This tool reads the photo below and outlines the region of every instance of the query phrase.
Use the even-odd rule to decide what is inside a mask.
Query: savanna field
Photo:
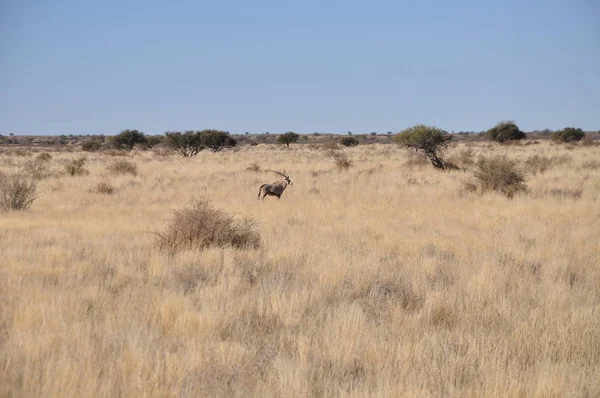
[[[453,144],[445,153],[460,169],[439,171],[399,146],[379,144],[329,150],[309,145],[257,145],[184,158],[163,152],[144,151],[118,156],[116,152],[53,152],[39,160],[44,149],[1,150],[0,169],[6,176],[20,169],[37,178],[37,198],[29,210],[0,212],[0,397],[112,397],[205,396],[316,397],[347,396],[600,397],[600,145],[529,143],[508,146],[486,142]],[[258,245],[166,249],[163,243],[178,210],[203,201],[249,227],[261,238]],[[488,158],[505,154],[524,174],[527,190],[516,193],[512,199],[500,193],[468,190],[478,157]],[[280,198],[256,199],[260,185],[281,179],[266,169],[283,170],[293,181]],[[333,152],[344,153],[351,164],[346,169],[335,164]]]

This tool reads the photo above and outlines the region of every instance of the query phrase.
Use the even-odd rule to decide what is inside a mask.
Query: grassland
[[[407,152],[389,144],[344,149],[354,166],[340,172],[322,150],[297,145],[290,149],[264,144],[216,154],[203,152],[192,160],[137,151],[125,158],[137,166],[137,174],[115,174],[110,168],[119,158],[100,153],[87,154],[86,176],[64,175],[64,163],[83,154],[51,152],[47,176],[38,182],[38,198],[30,211],[0,213],[0,396],[18,397],[129,396],[457,396],[600,397],[600,189],[599,146],[563,146],[547,142],[535,145],[464,144],[449,149],[455,159],[471,149],[474,157],[505,154],[527,168],[528,192],[510,199],[498,194],[465,193],[460,187],[471,171],[460,170],[440,172],[411,158]],[[228,214],[254,219],[263,244],[259,249],[214,248],[167,253],[157,249],[157,236],[169,223],[174,209],[203,198]],[[285,169],[294,183],[280,199],[255,200],[260,184],[277,180],[274,174],[246,170],[255,162],[262,168]],[[0,154],[0,170],[7,172],[23,165],[37,155],[17,156],[6,151]],[[97,184],[102,181],[113,187],[112,193],[97,193]]]

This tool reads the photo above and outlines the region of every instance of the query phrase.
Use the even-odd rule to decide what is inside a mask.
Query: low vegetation
[[[158,247],[173,253],[179,250],[200,250],[211,246],[239,248],[259,248],[261,242],[260,235],[255,230],[253,221],[246,219],[238,220],[220,210],[216,209],[207,201],[198,201],[181,209],[174,211],[173,218],[168,228],[165,232],[158,234]]]
[[[194,160],[177,155],[163,143],[151,151],[104,150],[84,153],[70,136],[64,148],[0,148],[1,181],[21,169],[26,186],[37,185],[29,211],[0,212],[0,397],[288,396],[292,397],[387,396],[521,396],[525,397],[600,396],[600,269],[597,265],[600,242],[599,173],[600,146],[539,140],[539,144],[507,146],[477,139],[451,142],[442,153],[445,164],[456,163],[461,171],[439,172],[424,155],[392,144],[371,143],[364,137],[355,149],[319,140],[278,149],[273,133],[267,143],[214,154],[205,148]],[[260,185],[275,180],[266,170],[286,170],[295,180],[280,199],[256,200]],[[24,166],[44,152],[51,154],[46,178],[35,180]],[[120,159],[137,165],[138,177],[114,175],[107,168]],[[85,155],[88,174],[70,178],[62,166]],[[333,161],[336,153],[346,154],[353,166],[340,173]],[[474,193],[465,192],[464,180],[472,182]]]
[[[89,171],[85,167],[86,162],[88,157],[84,156],[81,156],[74,159],[69,160],[65,165],[65,170],[68,175],[73,176],[81,176],[89,174]]]
[[[16,171],[8,174],[0,173],[0,211],[19,210],[25,210],[29,209],[37,198],[37,184],[34,178],[24,171],[20,169]]]
[[[119,174],[124,175],[129,174],[135,176],[137,175],[137,167],[135,163],[125,160],[117,160],[108,166],[107,169],[114,174]]]
[[[513,198],[515,194],[526,191],[527,187],[525,183],[525,178],[523,173],[519,168],[516,161],[511,160],[504,156],[495,156],[487,158],[481,157],[475,164],[475,169],[472,178],[464,183],[464,187],[467,191],[483,193],[490,192],[498,192],[505,195],[509,198]]]

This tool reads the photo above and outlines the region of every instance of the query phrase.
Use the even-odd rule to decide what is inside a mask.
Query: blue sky
[[[397,131],[417,123],[432,124],[450,131],[485,130],[501,120],[514,119],[524,131],[571,126],[600,131],[600,4],[599,0],[455,1],[231,1],[55,1],[0,0],[0,134],[113,134],[130,127],[155,135],[170,130],[216,128],[238,133],[320,132],[357,133]]]

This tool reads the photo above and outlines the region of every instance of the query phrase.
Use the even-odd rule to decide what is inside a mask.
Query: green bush
[[[110,141],[113,146],[118,149],[124,149],[130,152],[136,144],[146,144],[147,140],[146,136],[141,132],[137,130],[124,130],[120,133],[110,138]]]
[[[427,158],[435,168],[442,169],[447,168],[442,157],[442,150],[447,147],[448,143],[453,138],[445,131],[433,126],[419,124],[404,130],[395,137],[396,142],[408,149],[413,149],[418,153]]]
[[[181,156],[186,157],[192,157],[196,155],[205,148],[202,142],[202,137],[200,132],[190,130],[183,133],[179,132],[167,132],[165,135],[165,140],[168,146]]]
[[[526,134],[520,130],[514,121],[504,121],[499,123],[495,126],[487,131],[486,134],[489,139],[496,141],[501,143],[507,141],[513,141],[520,140],[526,138]]]
[[[347,136],[340,139],[340,144],[347,147],[353,147],[359,145],[359,143],[358,139],[355,138],[350,136]]]
[[[280,144],[286,144],[288,148],[290,143],[295,143],[299,139],[299,135],[293,132],[288,132],[286,133],[281,135],[277,138],[277,142]]]
[[[581,128],[576,128],[568,127],[561,130],[555,131],[552,135],[553,140],[560,142],[575,142],[579,141],[584,138],[585,134]]]
[[[199,132],[201,139],[202,145],[208,148],[213,152],[217,152],[225,148],[235,147],[237,144],[236,140],[227,132],[221,131],[220,130],[206,129]]]

